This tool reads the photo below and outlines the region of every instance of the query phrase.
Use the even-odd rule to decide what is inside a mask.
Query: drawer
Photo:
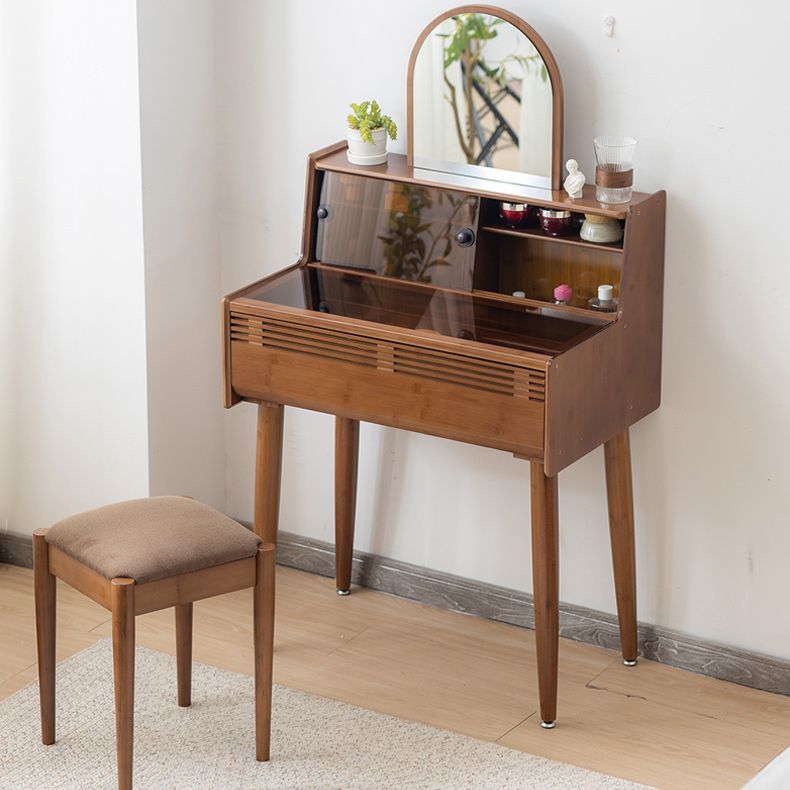
[[[510,451],[525,456],[543,458],[545,369],[524,367],[455,353],[289,321],[281,316],[246,315],[235,311],[230,313],[230,379],[233,392],[241,398],[271,401]]]

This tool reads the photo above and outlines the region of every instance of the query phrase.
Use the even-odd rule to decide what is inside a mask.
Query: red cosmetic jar
[[[500,215],[509,228],[514,229],[526,227],[530,223],[533,213],[529,205],[525,203],[520,203],[500,202]]]
[[[541,208],[539,211],[540,222],[543,233],[550,236],[559,236],[566,235],[572,232],[574,228],[574,221],[572,212],[565,210],[558,210]]]

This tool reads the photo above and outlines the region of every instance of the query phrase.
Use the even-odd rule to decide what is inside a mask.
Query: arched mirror
[[[407,90],[408,112],[408,163],[415,167],[536,187],[559,189],[561,184],[563,117],[563,92],[558,67],[545,42],[527,23],[505,10],[489,6],[463,6],[447,12],[433,20],[420,35],[410,55]]]

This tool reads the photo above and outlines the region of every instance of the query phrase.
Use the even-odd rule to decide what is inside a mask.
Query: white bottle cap
[[[521,298],[526,298],[526,293],[523,291],[518,290],[512,292],[512,296],[514,297]]]
[[[599,285],[598,290],[597,296],[599,301],[613,301],[613,286],[607,284],[605,285]]]

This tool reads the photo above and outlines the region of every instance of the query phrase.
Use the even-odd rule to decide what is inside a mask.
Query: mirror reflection
[[[552,162],[553,103],[552,85],[545,62],[529,38],[507,20],[485,13],[462,13],[441,21],[428,33],[415,59],[412,88],[414,164],[419,167],[484,176],[501,180],[542,185],[534,177],[550,179]],[[477,173],[479,167],[492,168],[490,173]],[[495,171],[511,171],[496,176]]]

